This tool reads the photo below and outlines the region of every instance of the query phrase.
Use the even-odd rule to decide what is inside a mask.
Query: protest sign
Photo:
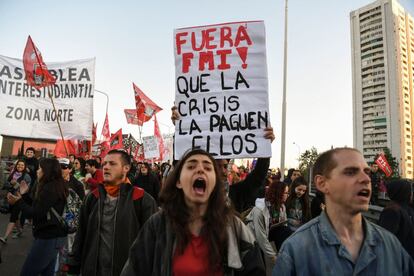
[[[47,67],[50,73],[56,80],[56,84],[38,89],[27,84],[24,73],[22,60],[1,56],[0,57],[0,134],[21,137],[55,139],[61,139],[55,118],[59,118],[63,133],[65,139],[73,139],[92,140],[93,107],[95,59],[89,59],[55,63],[47,63]],[[56,112],[53,108],[49,96],[50,92],[55,102]]]
[[[264,128],[270,126],[270,117],[268,109],[268,88],[264,21],[248,21],[179,29],[174,30],[174,34],[176,78],[175,82],[176,88],[175,102],[181,118],[176,124],[175,135],[175,159],[179,159],[189,147],[200,147],[208,151],[216,158],[271,157],[271,151],[270,141],[264,138]]]
[[[159,158],[160,154],[159,155],[158,139],[154,136],[148,136],[146,137],[142,137],[144,150],[144,155],[145,159]]]

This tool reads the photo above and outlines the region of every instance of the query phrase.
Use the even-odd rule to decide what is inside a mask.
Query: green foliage
[[[309,169],[314,163],[319,155],[316,148],[314,147],[313,146],[310,150],[306,150],[306,151],[302,153],[298,159],[299,163],[299,169],[304,177],[307,179],[309,174]]]

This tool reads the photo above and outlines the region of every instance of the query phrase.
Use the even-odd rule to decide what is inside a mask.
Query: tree
[[[299,169],[304,177],[307,179],[309,175],[309,169],[312,167],[316,160],[319,154],[318,153],[316,148],[314,147],[313,146],[310,150],[306,150],[305,152],[301,154],[298,160],[299,162]]]

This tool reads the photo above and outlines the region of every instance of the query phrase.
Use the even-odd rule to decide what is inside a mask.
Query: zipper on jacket
[[[113,235],[112,244],[112,248],[111,269],[111,275],[113,275],[114,266],[114,258],[115,244],[116,228],[116,224],[118,208],[119,201],[121,200],[121,188],[123,187],[120,187],[119,195],[117,200],[115,210],[114,224]]]
[[[100,234],[101,228],[100,230],[101,222],[101,213],[102,215],[101,208],[101,201],[102,203],[101,197],[101,193],[99,193],[98,202],[98,231],[97,240],[98,238],[97,245],[98,245],[97,248],[95,266],[95,275],[97,275],[97,273],[96,269],[99,264],[98,265],[99,260],[98,259],[99,255],[100,241]],[[100,188],[98,187],[97,187],[98,189]]]

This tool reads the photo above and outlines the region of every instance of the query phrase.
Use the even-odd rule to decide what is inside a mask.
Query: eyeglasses
[[[64,170],[69,169],[69,166],[63,165],[61,165],[61,169]]]

